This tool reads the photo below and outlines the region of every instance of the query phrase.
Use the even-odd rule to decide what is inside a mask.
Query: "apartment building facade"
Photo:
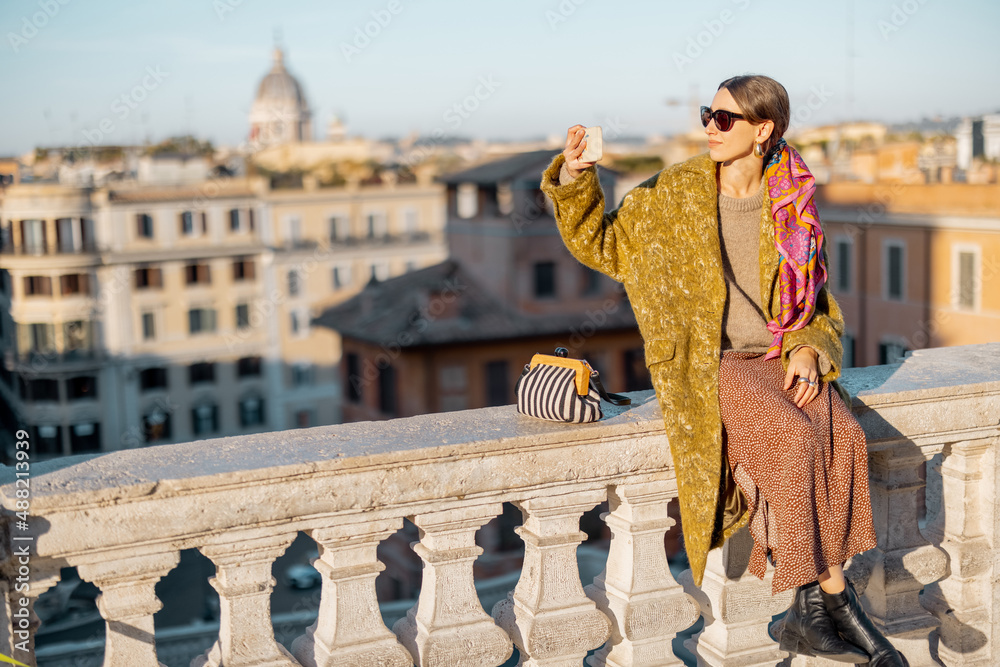
[[[331,330],[310,326],[319,309],[354,294],[373,271],[389,277],[445,258],[442,234],[443,187],[430,182],[353,184],[338,188],[272,190],[267,179],[219,178],[178,185],[123,183],[101,188],[70,187],[56,183],[22,183],[5,188],[0,209],[0,337],[4,354],[0,370],[0,420],[5,441],[0,449],[10,457],[14,430],[27,426],[39,458],[334,423],[340,422],[339,339]]]

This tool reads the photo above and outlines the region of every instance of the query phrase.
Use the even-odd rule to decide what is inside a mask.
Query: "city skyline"
[[[575,122],[616,126],[621,136],[676,133],[689,128],[691,96],[707,105],[719,81],[736,73],[754,72],[772,75],[789,89],[794,126],[857,120],[895,123],[996,112],[1000,107],[995,70],[985,70],[976,82],[955,73],[971,70],[969,63],[995,62],[1000,52],[988,30],[1000,20],[1000,7],[977,0],[942,5],[919,0],[864,3],[843,2],[794,12],[777,0],[729,0],[673,8],[647,1],[614,6],[600,0],[513,1],[496,13],[446,0],[411,5],[407,0],[379,0],[319,7],[301,0],[266,8],[239,0],[186,0],[166,6],[107,0],[98,7],[58,0],[38,0],[0,9],[5,45],[0,54],[11,90],[25,92],[0,131],[0,155],[19,155],[39,146],[143,143],[188,133],[220,145],[236,145],[248,137],[248,115],[258,83],[269,69],[276,41],[284,50],[286,66],[302,85],[313,115],[314,139],[325,139],[327,124],[335,114],[343,120],[349,134],[375,138],[438,133],[493,139],[519,139],[561,135]],[[800,44],[808,45],[808,53],[795,53]],[[847,16],[853,3],[853,32]]]

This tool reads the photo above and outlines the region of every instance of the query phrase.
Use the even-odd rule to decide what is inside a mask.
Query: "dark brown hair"
[[[778,81],[763,75],[738,75],[721,82],[718,89],[726,88],[739,106],[747,121],[754,125],[770,119],[775,125],[763,147],[766,155],[782,137],[788,127],[790,119],[790,104],[786,89]]]

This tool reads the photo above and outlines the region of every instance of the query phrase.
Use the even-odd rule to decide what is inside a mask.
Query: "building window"
[[[601,273],[581,264],[583,272],[583,283],[582,296],[592,296],[598,294],[601,289]]]
[[[456,211],[459,218],[468,219],[475,217],[477,215],[479,206],[479,193],[478,186],[474,183],[464,183],[458,185],[456,193]]]
[[[237,304],[235,313],[236,321],[236,327],[239,329],[244,329],[249,327],[249,304]]]
[[[345,356],[345,385],[344,394],[349,402],[356,403],[361,401],[361,386],[360,357],[355,353],[347,353]]]
[[[244,259],[238,259],[233,262],[233,281],[253,280],[255,277],[255,262],[251,259],[242,258]]]
[[[145,369],[139,372],[140,386],[140,391],[147,391],[157,389],[166,389],[168,385],[167,378],[167,369],[164,367],[154,367]]]
[[[61,294],[66,295],[86,295],[90,293],[89,274],[67,274],[60,276],[60,286]]]
[[[193,284],[208,285],[211,283],[211,273],[209,264],[200,263],[198,264],[188,264],[185,268],[185,277],[187,285],[195,285]]]
[[[35,402],[39,401],[60,402],[58,381],[54,379],[33,379],[25,382],[22,392],[22,397],[29,401]]]
[[[646,390],[651,389],[652,385],[648,369],[646,368],[643,348],[637,348],[624,351],[625,392]]]
[[[22,244],[22,249],[27,254],[44,254],[46,251],[46,238],[44,221],[40,220],[21,220]]]
[[[841,338],[843,351],[842,364],[842,368],[851,368],[855,366],[855,336],[845,332]]]
[[[843,293],[849,293],[851,289],[852,263],[852,256],[853,244],[848,238],[839,238],[836,242],[836,273],[835,286],[837,291]]]
[[[293,387],[309,386],[313,384],[314,380],[314,369],[312,363],[296,363],[291,366],[291,383]]]
[[[374,279],[378,281],[386,281],[390,276],[390,268],[388,262],[378,262],[370,264],[370,279]]]
[[[903,301],[905,297],[905,245],[899,241],[886,241],[884,245],[884,299],[894,301]]]
[[[295,428],[307,428],[313,426],[316,421],[314,411],[310,409],[303,409],[295,412]]]
[[[157,441],[169,439],[171,436],[171,421],[170,414],[165,412],[157,407],[142,416],[142,427],[144,439],[146,443],[152,443]]]
[[[298,271],[293,269],[288,272],[287,277],[288,292],[290,296],[297,296],[300,291],[300,277]]]
[[[194,334],[208,332],[214,332],[216,329],[216,310],[207,308],[189,309],[189,333]]]
[[[49,354],[55,352],[55,325],[50,323],[30,323],[22,325],[21,332],[25,334],[23,340],[27,341],[28,348],[26,351],[35,354]]]
[[[215,381],[215,364],[211,362],[202,362],[189,365],[189,384],[193,385],[201,383],[210,383]]]
[[[252,233],[255,229],[255,213],[253,208],[247,208],[247,216],[248,228]]]
[[[230,231],[240,231],[240,211],[237,209],[231,209],[228,211]]]
[[[494,361],[487,363],[485,368],[486,382],[486,405],[489,407],[506,405],[512,402],[508,365],[507,361]]]
[[[142,322],[143,340],[154,340],[156,336],[155,325],[155,314],[152,312],[144,312],[142,315]]]
[[[350,265],[345,264],[343,265],[338,265],[333,267],[332,274],[333,287],[336,289],[341,289],[350,286],[351,282],[351,269]]]
[[[367,235],[369,239],[381,239],[387,236],[388,232],[386,214],[383,212],[373,212],[366,215],[367,229]]]
[[[260,426],[264,424],[264,400],[258,397],[246,397],[241,400],[239,404],[240,422],[242,427]]]
[[[349,220],[346,216],[337,215],[329,217],[329,225],[330,239],[331,243],[336,242],[344,242],[348,240],[350,235]]]
[[[78,423],[72,425],[69,430],[70,436],[70,446],[71,454],[100,451],[100,424],[94,423]]]
[[[959,310],[973,311],[978,310],[980,306],[981,286],[980,247],[972,245],[959,245],[952,248],[952,305]]]
[[[62,455],[62,430],[60,425],[39,425],[35,427],[35,439],[32,445],[33,450],[39,454],[52,455]]]
[[[244,357],[237,360],[237,376],[241,378],[261,375],[261,357],[257,356],[250,357]]]
[[[203,404],[192,408],[192,423],[194,435],[204,435],[214,433],[218,431],[218,406],[213,404]]]
[[[191,211],[183,211],[180,215],[180,229],[182,235],[189,236],[194,234],[194,213]]]
[[[142,267],[144,268],[137,268],[134,273],[136,289],[162,288],[163,284],[162,277],[162,270],[158,268]]]
[[[534,264],[534,293],[536,298],[545,298],[556,296],[555,271],[555,262],[538,262]]]
[[[46,276],[24,276],[24,292],[26,296],[52,296],[52,281],[50,277]]]
[[[407,208],[403,210],[403,232],[407,235],[413,235],[417,233],[419,229],[419,217],[417,209],[413,208]]]
[[[90,399],[97,398],[97,378],[94,376],[79,376],[68,378],[66,382],[67,396],[67,400]]]
[[[389,416],[395,416],[398,412],[397,398],[396,375],[395,369],[392,365],[388,365],[380,370],[378,382],[379,396],[379,408],[382,413]]]
[[[882,365],[899,363],[903,360],[905,355],[910,350],[903,344],[892,341],[883,341],[879,346],[879,364]]]
[[[90,321],[70,321],[63,324],[64,344],[64,350],[67,354],[78,353],[88,353],[93,351],[93,323]]]
[[[141,238],[145,238],[152,239],[154,235],[153,224],[153,220],[151,215],[146,213],[136,213],[137,235]]]

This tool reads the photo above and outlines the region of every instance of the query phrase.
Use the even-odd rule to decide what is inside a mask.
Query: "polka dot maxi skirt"
[[[763,354],[724,351],[720,366],[719,391],[724,443],[733,477],[748,498],[749,527],[754,543],[748,571],[763,579],[769,550],[776,567],[771,588],[774,594],[816,580],[818,574],[852,556],[876,546],[868,483],[867,446],[864,432],[838,394],[828,383],[821,383],[821,393],[801,409],[794,404],[795,388],[783,390],[784,374],[779,358],[765,360]]]

